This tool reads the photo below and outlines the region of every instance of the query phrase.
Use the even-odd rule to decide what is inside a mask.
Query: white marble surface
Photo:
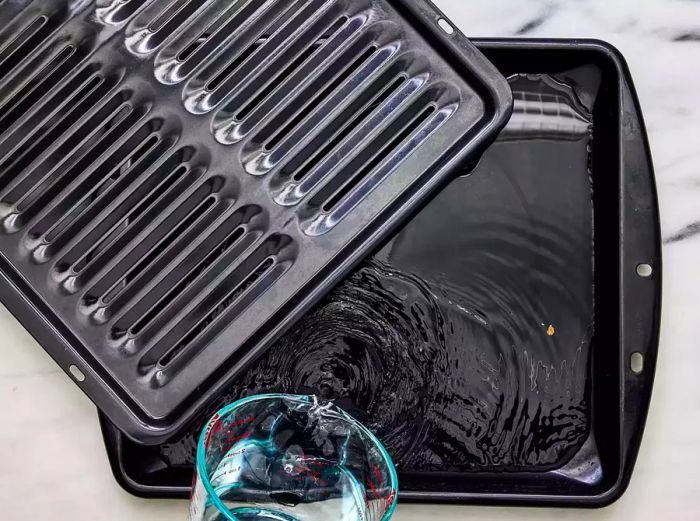
[[[660,358],[650,414],[637,466],[628,492],[614,506],[595,511],[400,505],[395,520],[406,521],[430,516],[435,519],[591,519],[680,520],[700,519],[700,324],[697,303],[700,291],[700,110],[697,100],[700,81],[700,0],[620,0],[490,0],[486,3],[467,0],[439,0],[435,1],[466,34],[473,36],[511,36],[519,32],[534,37],[591,37],[605,39],[620,48],[630,64],[647,123],[657,172],[664,239],[664,308]],[[139,500],[124,493],[111,478],[94,407],[4,308],[0,308],[0,510],[2,519],[139,520],[185,520],[187,503]]]

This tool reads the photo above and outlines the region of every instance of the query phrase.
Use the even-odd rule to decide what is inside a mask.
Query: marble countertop
[[[700,290],[700,108],[697,99],[700,82],[700,0],[491,0],[482,3],[463,0],[434,0],[458,27],[471,37],[500,36],[599,38],[616,45],[628,59],[648,128],[657,176],[664,241],[664,288],[662,337],[652,404],[636,468],[628,491],[615,505],[596,511],[400,505],[394,518],[398,521],[418,520],[426,516],[443,519],[636,519],[700,519],[700,324],[697,301]],[[111,477],[94,406],[4,308],[0,308],[0,506],[4,519],[139,520],[186,520],[188,503],[181,501],[157,501],[136,499],[123,492]]]

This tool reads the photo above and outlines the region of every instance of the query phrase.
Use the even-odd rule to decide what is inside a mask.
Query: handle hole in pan
[[[637,274],[641,277],[646,278],[650,277],[653,273],[653,269],[651,265],[644,263],[642,263],[637,265],[636,270]]]
[[[634,374],[642,374],[644,367],[644,356],[639,352],[633,352],[630,357],[630,368]]]
[[[450,35],[454,34],[455,30],[453,26],[446,19],[442,18],[440,18],[437,23],[440,28],[446,33]]]
[[[84,373],[76,366],[74,365],[70,365],[69,368],[69,372],[72,377],[78,382],[84,382],[86,378]]]

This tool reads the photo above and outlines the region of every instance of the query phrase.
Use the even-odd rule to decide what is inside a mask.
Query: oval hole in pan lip
[[[653,269],[651,265],[645,263],[641,263],[637,265],[636,270],[637,274],[642,278],[646,278],[650,277],[653,273]]]
[[[455,30],[451,23],[450,22],[444,18],[440,18],[437,23],[440,28],[446,33],[450,35],[454,34]]]
[[[73,379],[77,381],[78,382],[84,382],[86,378],[85,374],[75,365],[70,365],[69,368],[69,372]]]
[[[630,368],[634,374],[642,374],[644,367],[644,359],[643,355],[639,352],[633,352],[630,357]]]

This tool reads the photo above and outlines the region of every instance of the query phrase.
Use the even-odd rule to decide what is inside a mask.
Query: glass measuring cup
[[[247,521],[259,520],[284,521],[387,521],[394,511],[398,490],[397,474],[388,453],[371,432],[345,412],[331,403],[322,404],[313,396],[270,394],[249,397],[233,403],[214,415],[202,433],[198,444],[195,481],[190,511],[190,521],[212,521],[216,520]]]

